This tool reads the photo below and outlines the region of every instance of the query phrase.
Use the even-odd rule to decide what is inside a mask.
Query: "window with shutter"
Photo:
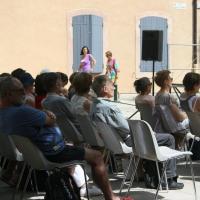
[[[140,51],[142,56],[142,47],[143,46],[142,42],[142,36],[143,32],[148,31],[161,31],[163,32],[162,43],[162,60],[160,61],[156,61],[155,64],[155,71],[164,70],[162,69],[167,69],[168,65],[168,56],[167,37],[167,30],[168,26],[167,23],[167,19],[161,17],[150,16],[142,18],[141,17],[140,24]],[[152,65],[153,65],[152,61],[148,61],[142,60],[142,57],[141,55],[140,62],[140,71],[143,72],[151,72],[152,70]]]
[[[90,51],[96,60],[96,65],[94,68],[94,73],[101,73],[103,70],[103,21],[102,17],[97,16],[93,15],[77,15],[79,16],[74,16],[72,20],[73,32],[73,71],[77,71],[78,70],[81,58],[80,53],[81,49],[83,46],[87,46],[90,50]]]

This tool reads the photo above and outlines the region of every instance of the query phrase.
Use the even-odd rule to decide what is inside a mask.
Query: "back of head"
[[[18,85],[22,86],[22,91],[23,89],[23,87],[21,83],[17,78],[10,76],[6,77],[1,78],[0,83],[0,98],[4,98],[8,96],[8,94],[9,94],[13,91],[14,93],[16,86],[20,86]]]
[[[65,86],[66,84],[67,86],[68,81],[68,77],[65,73],[61,72],[57,72],[60,76],[61,79]]]
[[[12,76],[8,73],[2,73],[1,72],[0,77],[5,77]]]
[[[165,79],[166,81],[169,77],[169,74],[172,73],[168,70],[161,70],[163,71],[158,71],[156,74],[155,79],[154,77],[155,82],[159,87],[163,87],[164,85]]]
[[[139,79],[134,82],[135,89],[137,93],[143,93],[147,91],[148,87],[148,85],[152,84],[151,83],[149,79],[150,78],[144,77],[143,77]]]
[[[183,79],[183,83],[185,90],[185,91],[189,91],[194,89],[194,86],[196,86],[200,84],[200,74],[194,72],[190,72],[186,74]]]
[[[92,75],[88,73],[84,72],[78,74],[74,77],[73,84],[73,85],[77,94],[80,95],[82,95],[89,92],[90,88],[92,84]]]
[[[74,77],[78,74],[80,73],[78,72],[74,72],[70,75],[69,80],[72,85],[73,83]]]
[[[40,74],[36,76],[35,81],[35,92],[37,95],[38,96],[45,96],[47,92],[45,87],[44,84],[44,80],[45,76],[49,73],[42,73],[44,74]]]
[[[30,86],[33,86],[35,80],[34,79],[30,73],[24,72],[26,73],[24,73],[18,78],[21,82],[23,84],[24,88],[26,88]]]
[[[13,70],[11,73],[12,76],[18,78],[19,79],[26,71],[25,70],[21,68],[16,68],[18,69]]]
[[[101,95],[101,91],[104,86],[105,86],[107,81],[111,81],[110,80],[107,76],[108,75],[100,75],[96,77],[95,78],[92,84],[92,88],[98,97],[102,96]]]
[[[49,72],[48,74],[47,72],[44,78],[44,82],[45,90],[48,92],[52,92],[56,86],[58,80],[61,80],[61,77],[59,73],[53,72]]]

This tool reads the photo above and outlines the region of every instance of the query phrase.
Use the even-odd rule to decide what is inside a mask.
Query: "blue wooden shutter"
[[[80,54],[81,48],[84,46],[88,46],[92,54],[96,60],[97,62],[95,67],[94,70],[95,73],[100,72],[102,72],[103,68],[103,22],[102,18],[97,16],[91,15],[81,15],[73,17],[72,21],[73,31],[73,71],[77,71],[79,67],[81,57]]]
[[[142,54],[142,34],[144,30],[154,30],[163,31],[163,45],[162,60],[161,62],[157,61],[155,63],[155,71],[164,70],[162,69],[167,69],[168,65],[168,61],[167,36],[167,30],[168,26],[167,23],[167,19],[159,17],[149,16],[151,17],[145,17],[140,20],[140,51]],[[152,61],[146,61],[140,60],[140,71],[145,72],[151,72],[152,70]]]
[[[80,15],[78,16],[73,17],[72,21],[73,31],[73,71],[77,71],[79,67],[81,58],[80,53],[82,47],[87,45],[90,50],[91,46],[89,38],[91,38],[90,25],[89,19],[89,15]]]
[[[92,53],[96,60],[96,65],[94,69],[94,72],[97,73],[101,73],[103,70],[103,21],[101,17],[96,16],[92,15],[94,16],[91,16],[91,20],[92,36],[91,41],[92,39],[91,45],[92,43]]]

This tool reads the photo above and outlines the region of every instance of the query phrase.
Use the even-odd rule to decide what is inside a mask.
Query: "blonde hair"
[[[105,54],[109,56],[112,56],[112,52],[110,51],[106,51]]]

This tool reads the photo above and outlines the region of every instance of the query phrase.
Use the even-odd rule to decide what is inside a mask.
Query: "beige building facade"
[[[102,57],[104,65],[101,73],[105,73],[105,58],[104,53],[108,50],[112,51],[120,66],[120,73],[118,83],[120,92],[128,93],[133,92],[133,81],[138,78],[144,76],[152,77],[151,69],[145,70],[141,70],[142,34],[141,27],[142,22],[147,29],[152,25],[147,21],[143,23],[142,19],[162,19],[165,23],[165,30],[163,37],[165,37],[165,63],[161,68],[167,68],[171,70],[176,81],[180,82],[185,72],[191,70],[192,66],[192,0],[130,0],[117,0],[113,1],[91,0],[1,0],[0,9],[0,25],[1,29],[0,34],[0,73],[5,72],[10,72],[18,67],[22,67],[35,76],[43,69],[47,68],[51,71],[61,71],[69,75],[73,72],[74,52],[74,48],[73,17],[83,15],[89,15],[101,17],[103,23],[102,30],[102,40],[92,41],[102,46]],[[197,25],[198,31],[197,38],[198,44],[200,39],[200,9],[197,9]],[[157,21],[153,21],[151,30],[158,30],[153,28]],[[199,56],[198,61],[195,67],[199,68]]]

